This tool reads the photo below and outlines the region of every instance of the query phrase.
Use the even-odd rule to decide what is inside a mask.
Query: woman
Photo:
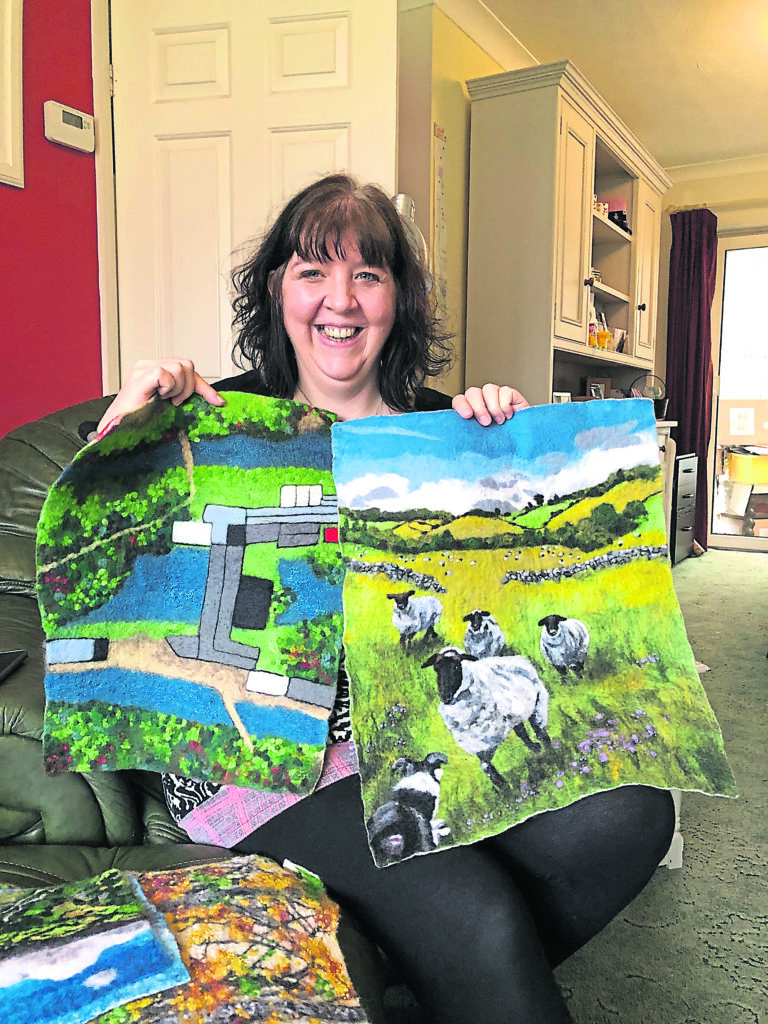
[[[494,838],[377,869],[368,850],[358,776],[349,776],[312,794],[268,820],[259,822],[236,849],[298,863],[319,875],[330,893],[352,914],[404,972],[429,1022],[552,1024],[571,1020],[551,970],[592,937],[643,888],[669,845],[675,821],[669,793],[636,785],[590,796],[566,808],[532,818]],[[333,175],[307,187],[289,202],[253,256],[234,274],[238,356],[251,369],[216,386],[295,400],[330,410],[343,419],[447,408],[487,426],[505,421],[528,404],[516,389],[489,384],[450,399],[423,386],[425,378],[446,368],[449,353],[430,304],[424,271],[390,199],[375,186],[360,186],[344,175]],[[139,363],[99,425],[105,432],[127,411],[156,395],[179,404],[195,391],[214,405],[226,401],[198,375],[188,359]]]

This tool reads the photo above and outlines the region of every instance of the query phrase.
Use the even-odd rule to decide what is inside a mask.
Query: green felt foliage
[[[0,895],[0,953],[21,952],[23,946],[29,949],[42,946],[52,941],[63,942],[84,933],[103,930],[143,919],[145,912],[144,907],[127,878],[118,870],[108,870],[99,876],[84,882],[78,881],[52,887],[13,891]]]
[[[522,510],[508,515],[475,509],[459,517],[419,510],[411,511],[405,523],[401,515],[374,509],[349,511],[341,509],[344,536],[347,543],[373,547],[385,552],[410,551],[439,551],[443,549],[474,551],[513,545],[524,548],[539,545],[557,545],[578,549],[587,553],[608,547],[627,534],[654,526],[663,531],[663,514],[659,501],[660,485],[657,467],[642,466],[612,474],[605,483],[576,492],[565,499],[555,495],[548,502],[532,503]]]
[[[194,442],[235,432],[258,439],[285,440],[309,431],[329,436],[332,417],[296,404],[229,391],[226,406],[217,408],[195,395],[178,408],[167,402],[152,402],[122,423],[119,429],[81,451],[46,499],[37,536],[38,594],[44,628],[48,635],[108,601],[125,583],[139,554],[166,555],[171,549],[172,523],[201,517],[205,503],[239,505],[257,480],[259,488],[272,479],[275,504],[279,504],[279,486],[300,476],[303,484],[323,482],[328,493],[334,492],[330,472],[289,467],[250,471],[232,467],[195,466]],[[145,473],[141,471],[141,455],[160,446],[175,465],[160,474],[150,460]],[[125,492],[127,471],[130,476],[132,490]],[[98,479],[98,493],[92,488]]]
[[[50,491],[38,531],[38,594],[44,628],[49,633],[104,603],[117,593],[131,572],[139,554],[163,555],[170,551],[173,522],[188,519],[189,480],[183,468],[166,471],[160,480],[147,475],[145,486],[127,493],[120,493],[120,481],[116,480],[84,499],[72,485],[64,484]]]
[[[148,770],[173,772],[195,778],[280,792],[303,792],[311,786],[307,776],[316,777],[318,758],[322,758],[324,747],[298,743],[279,737],[253,738],[253,750],[249,749],[235,729],[223,724],[204,726],[171,714],[95,701],[74,705],[50,701],[46,724],[45,772],[115,770],[140,767]]]

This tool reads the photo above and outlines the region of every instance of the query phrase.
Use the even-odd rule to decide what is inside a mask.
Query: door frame
[[[101,337],[102,393],[106,395],[116,392],[120,385],[118,291],[116,233],[116,214],[114,180],[110,21],[110,0],[91,0],[91,44],[94,118],[96,127],[95,176],[97,223],[97,248]]]
[[[722,315],[725,261],[725,250],[749,248],[768,244],[768,226],[751,228],[743,227],[725,227],[718,230],[718,242],[715,290],[711,318],[711,337],[713,372],[713,410],[708,455],[708,475],[709,483],[707,531],[709,548],[753,551],[768,551],[768,537],[749,537],[714,533],[712,529],[715,493],[717,484],[717,432],[719,405]]]

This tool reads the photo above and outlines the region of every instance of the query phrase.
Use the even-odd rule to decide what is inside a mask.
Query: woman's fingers
[[[196,371],[193,363],[190,359],[174,358],[161,360],[141,360],[136,363],[125,383],[118,393],[99,424],[98,432],[101,437],[106,429],[114,426],[126,413],[136,410],[155,396],[171,401],[175,405],[179,405],[194,393],[199,394],[212,405],[221,406],[227,403]]]
[[[509,411],[509,415],[505,418],[510,418],[514,413],[526,408],[530,408],[530,404],[523,394],[516,389],[510,386],[504,386],[500,388],[499,398],[502,408]]]
[[[511,418],[516,411],[529,407],[529,404],[523,395],[513,387],[488,383],[481,388],[472,387],[462,394],[455,396],[452,404],[455,411],[465,419],[475,418],[482,425],[487,426],[494,422],[500,424]]]

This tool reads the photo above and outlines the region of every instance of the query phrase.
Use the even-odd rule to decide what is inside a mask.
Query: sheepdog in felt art
[[[156,401],[123,420],[117,429],[84,449],[49,492],[38,531],[38,597],[47,637],[46,708],[43,743],[48,773],[137,767],[171,771],[205,780],[292,793],[310,791],[320,773],[337,678],[342,626],[342,565],[338,543],[337,502],[331,468],[331,419],[299,404],[231,392],[221,409],[194,398],[179,407]]]
[[[334,424],[332,429],[341,543],[347,571],[344,584],[345,648],[352,689],[352,714],[371,849],[380,866],[495,834],[533,814],[566,805],[593,792],[635,783],[728,795],[736,793],[720,731],[700,683],[673,587],[667,548],[655,421],[649,401],[628,399],[526,409],[501,427],[483,428],[448,411]]]

